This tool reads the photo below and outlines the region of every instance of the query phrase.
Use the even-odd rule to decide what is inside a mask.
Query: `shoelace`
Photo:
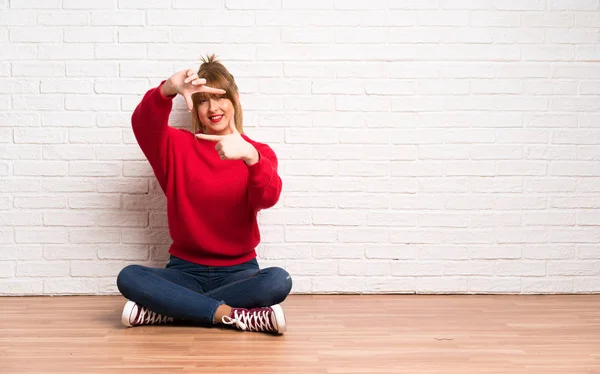
[[[222,317],[222,322],[229,325],[234,324],[239,328],[246,331],[270,331],[274,330],[270,323],[270,314],[268,310],[264,310],[252,312],[246,311],[242,311],[238,314],[238,310],[234,310],[233,316],[235,317],[225,316]]]
[[[164,323],[168,322],[172,320],[172,318],[165,316],[163,316],[146,308],[140,307],[140,313],[138,317],[138,321],[140,321],[140,324],[151,324]]]

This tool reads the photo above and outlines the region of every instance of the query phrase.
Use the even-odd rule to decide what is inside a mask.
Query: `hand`
[[[229,127],[232,133],[225,135],[218,135],[198,134],[194,135],[199,139],[217,142],[215,148],[218,152],[221,160],[236,160],[241,159],[250,165],[258,162],[258,153],[256,149],[241,136],[235,125],[234,116],[232,116],[229,123]]]
[[[225,90],[213,88],[205,85],[206,83],[206,79],[198,77],[197,73],[192,69],[188,69],[176,73],[168,79],[162,87],[162,93],[166,96],[170,96],[176,94],[181,94],[185,99],[189,111],[192,111],[193,107],[193,102],[191,96],[195,93],[202,92],[214,94],[225,94]]]

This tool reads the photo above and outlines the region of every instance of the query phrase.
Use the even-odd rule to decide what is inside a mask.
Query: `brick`
[[[15,238],[14,230],[11,228],[4,227],[6,228],[0,228],[0,243],[3,244],[12,244],[16,241]]]
[[[98,192],[105,193],[118,193],[137,194],[135,193],[146,194],[149,190],[148,181],[144,179],[126,178],[121,179],[117,179],[103,178],[101,182],[97,186]]]
[[[600,261],[593,262],[588,260],[584,261],[561,261],[553,260],[547,262],[547,272],[548,276],[570,276],[574,277],[585,276],[592,276],[600,274]]]
[[[14,161],[14,168],[13,172],[15,176],[42,176],[46,177],[55,176],[67,176],[67,163],[60,161]]]
[[[261,258],[273,260],[286,259],[293,259],[302,260],[306,258],[310,258],[311,254],[311,249],[310,245],[306,244],[279,244],[276,243],[272,244],[265,244],[259,252]]]
[[[363,228],[352,228],[340,227],[337,229],[338,237],[338,241],[342,243],[386,243],[390,241],[389,236],[389,230],[386,228],[373,227]]]
[[[0,14],[0,25],[5,26],[31,26],[35,25],[36,21],[36,11],[32,10],[14,10],[3,10]]]
[[[0,93],[4,94],[13,93],[22,93],[24,94],[39,93],[39,83],[37,80],[19,79],[0,79]]]
[[[144,245],[120,245],[116,246],[112,245],[99,245],[97,253],[98,253],[98,258],[102,260],[117,260],[140,261],[145,261],[149,259],[149,250],[148,246]]]
[[[311,244],[312,252],[312,257],[316,259],[359,259],[364,258],[365,248],[365,244],[349,244],[346,243],[342,244]],[[306,258],[310,256],[305,256]]]
[[[43,158],[46,160],[90,160],[94,159],[93,149],[88,146],[80,145],[74,145],[70,144],[66,146],[64,145],[43,145]]]
[[[67,276],[69,273],[69,263],[65,261],[60,261],[41,261],[17,262],[17,277],[54,277]]]
[[[597,293],[597,290],[600,289],[600,283],[597,276],[595,277],[579,277],[574,279],[574,285],[573,292],[578,293]]]
[[[548,242],[553,243],[596,243],[600,242],[600,232],[594,227],[589,228],[569,228],[557,229],[557,228],[548,231]]]
[[[63,8],[68,9],[110,9],[114,8],[115,4],[115,0],[83,0],[79,1],[75,0],[63,0],[62,4]]]
[[[567,259],[571,259],[575,258],[576,252],[575,246],[547,245],[542,245],[536,246],[527,246],[522,249],[522,257],[525,259],[535,259],[539,260],[550,259],[556,260]]]
[[[15,264],[12,262],[4,261],[0,261],[0,278],[10,278],[14,277],[14,272]]]
[[[42,153],[42,149],[40,145],[30,145],[14,144],[16,145],[8,144],[0,144],[0,159],[7,160],[32,160],[41,159]]]
[[[152,227],[168,227],[168,220],[167,213],[165,212],[150,212],[149,219],[149,226]]]
[[[167,228],[154,228],[148,229],[128,228],[127,230],[123,230],[122,235],[122,243],[129,244],[171,244],[171,239]]]
[[[96,44],[94,52],[95,54],[96,60],[113,60],[117,58],[120,60],[142,60],[146,58],[146,49],[144,45],[124,44]],[[110,65],[104,66],[105,72],[95,73],[99,76],[114,77],[118,75],[113,73],[112,73]]]
[[[144,212],[123,212],[113,213],[107,212],[105,213],[98,213],[97,221],[97,225],[103,227],[144,227],[148,226],[148,213]]]
[[[105,110],[114,111],[120,109],[120,102],[118,97],[110,96],[103,96],[97,95],[91,96],[69,95],[65,97],[65,109],[70,110],[84,110],[101,111]]]
[[[341,211],[335,210],[313,209],[312,212],[312,223],[315,225],[347,226],[362,226],[366,222],[365,217],[365,213],[360,211]]]
[[[21,28],[17,27],[12,27],[10,31],[10,38],[12,42],[39,43],[60,43],[62,40],[62,31],[60,28],[52,27]]]
[[[76,112],[43,112],[42,115],[42,119],[41,121],[43,126],[54,127],[94,127],[94,113]]]
[[[327,260],[314,260],[310,261],[307,260],[303,261],[291,261],[285,269],[291,274],[302,274],[306,276],[329,276],[338,275],[338,265],[337,261]]]
[[[60,278],[55,278],[57,279],[44,280],[44,294],[57,295],[83,295],[96,294],[98,291],[98,278],[82,279]]]
[[[68,239],[68,235],[66,229],[56,228],[15,228],[15,241],[19,244],[38,244],[66,243]],[[21,275],[17,268],[17,276]]]
[[[435,276],[424,276],[415,278],[415,289],[417,294],[453,294],[458,293],[460,294],[468,292],[468,278],[463,277]]]
[[[93,83],[91,80],[71,79],[45,79],[41,81],[40,90],[43,93],[82,93],[86,94],[93,93]]]
[[[45,226],[94,226],[96,221],[97,213],[93,212],[64,211],[63,211],[43,211],[43,222]]]
[[[468,279],[468,293],[485,294],[500,294],[504,293],[513,294],[518,294],[521,290],[521,280],[517,277],[512,278],[506,277],[472,277]]]
[[[375,277],[371,276],[371,277],[366,278],[365,293],[386,294],[386,293],[395,294],[415,294],[415,278],[409,277]]]
[[[581,244],[577,246],[577,258],[586,259],[600,259],[600,251],[598,246],[593,244]]]
[[[581,27],[597,27],[600,23],[600,13],[596,12],[575,12],[575,25]]]
[[[88,24],[89,20],[89,13],[84,11],[68,11],[63,10],[59,11],[38,11],[37,19],[37,23],[41,25],[72,26],[83,26]]]
[[[89,228],[81,229],[73,228],[69,230],[69,242],[74,244],[81,243],[83,244],[88,243],[119,243],[121,240],[121,230],[119,229],[97,228],[93,229]]]
[[[70,44],[47,43],[49,44],[39,44],[39,59],[44,60],[91,60],[94,58],[93,53],[93,44],[90,43],[86,44],[82,43]]]
[[[49,192],[96,192],[96,183],[93,179],[87,178],[64,178],[44,178],[42,185],[43,185],[43,190]]]
[[[2,250],[0,253],[0,260],[4,261],[11,260],[41,260],[43,256],[43,248],[41,244],[25,245],[20,244],[18,245],[12,245],[3,245]]]
[[[318,243],[322,242],[327,243],[335,242],[337,236],[335,228],[325,227],[317,227],[295,226],[293,227],[289,226],[285,228],[285,242],[310,243]]]
[[[114,277],[116,277],[123,268],[131,263],[124,261],[95,261],[71,261],[71,270],[70,275],[73,277],[113,277],[112,281],[114,284]]]
[[[49,110],[60,110],[64,108],[64,97],[58,94],[54,95],[49,94],[47,95],[38,95],[34,96],[26,95],[13,95],[13,108],[19,110],[30,110],[32,107],[42,111]]]
[[[161,0],[118,0],[118,8],[121,9],[166,9],[170,8],[170,3],[166,3]],[[177,4],[182,2],[177,0],[173,2],[173,7],[177,8]],[[201,6],[205,4],[199,4],[195,3],[192,4]]]
[[[341,289],[345,293],[356,293],[363,294],[366,288],[366,281],[365,277],[359,277],[319,276],[313,278],[312,287],[312,292],[317,293],[330,293],[339,294]]]
[[[122,168],[121,163],[117,162],[101,162],[93,161],[89,162],[85,161],[69,161],[69,176],[93,176],[97,177],[116,176],[120,176]]]
[[[87,61],[71,62],[67,61],[66,64],[66,77],[117,77],[119,74],[119,64],[116,62]]]
[[[18,295],[38,295],[42,294],[43,290],[43,279],[20,279],[8,278],[6,279],[0,279],[0,295],[9,295],[13,296]]]
[[[5,60],[34,60],[38,59],[38,52],[37,45],[29,43],[25,43],[21,44],[14,43],[12,44],[4,44],[0,46],[0,52]]]
[[[331,16],[334,14],[332,10],[327,11],[323,10],[299,9],[290,10],[286,9],[282,11],[261,11],[257,12],[255,21],[257,25],[270,26],[282,26],[289,27],[310,25],[317,26],[359,25],[360,21],[360,12],[346,12],[346,17],[341,17],[336,20]]]
[[[0,217],[0,226],[40,226],[42,223],[42,218],[41,213],[32,211],[24,211],[21,210],[17,211],[4,211]]]
[[[434,244],[441,244],[444,240],[444,236],[442,231],[411,229],[392,229],[389,235],[389,242],[394,243],[402,243],[406,244],[411,243]],[[471,233],[471,239],[473,236]]]
[[[147,161],[124,161],[123,164],[123,176],[128,177],[155,177],[152,169]]]
[[[43,249],[43,257],[47,260],[68,260],[97,259],[96,253],[97,249],[96,245],[87,245],[83,246],[80,244],[46,244]]]
[[[77,195],[71,194],[68,198],[68,204],[69,208],[80,209],[116,209],[121,207],[121,196],[114,194],[89,194]]]
[[[391,267],[389,262],[382,261],[364,260],[360,261],[356,260],[340,260],[338,265],[339,269],[339,274],[342,276],[383,276],[390,275],[390,271]]]
[[[368,209],[388,208],[390,205],[390,201],[389,197],[384,194],[354,194],[348,193],[346,194],[340,194],[337,199],[339,207],[345,209],[345,208]]]
[[[0,192],[41,192],[41,179],[37,178],[31,178],[27,177],[23,178],[13,177],[9,180],[0,180]]]
[[[522,226],[522,219],[520,214],[514,213],[477,213],[471,215],[470,222],[470,226],[476,228],[503,227],[518,227]],[[483,186],[479,189],[482,191],[493,192],[495,188],[487,188],[487,186]],[[505,191],[498,191],[501,192],[507,192]]]
[[[573,293],[574,289],[574,280],[563,277],[545,277],[541,278],[521,278],[521,293],[528,294],[550,294]]]
[[[71,143],[98,144],[116,144],[121,143],[122,138],[120,132],[109,129],[87,129],[71,128],[68,133],[69,135],[69,140]]]

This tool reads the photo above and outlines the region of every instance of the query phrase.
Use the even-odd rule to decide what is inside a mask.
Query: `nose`
[[[217,108],[217,101],[211,98],[209,100],[209,111],[212,111]]]

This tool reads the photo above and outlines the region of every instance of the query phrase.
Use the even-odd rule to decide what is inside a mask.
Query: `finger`
[[[184,96],[186,103],[186,104],[188,108],[188,112],[191,112],[193,109],[193,102],[191,98],[191,95],[188,94],[184,95]]]
[[[206,84],[206,79],[202,78],[199,78],[195,79],[192,83],[192,85],[202,85]]]
[[[186,74],[188,77],[195,73],[193,69],[188,69],[186,72]]]
[[[199,92],[203,92],[217,94],[222,94],[226,93],[226,91],[222,89],[214,88],[207,86],[201,86],[199,90]]]
[[[199,134],[196,134],[195,136],[200,139],[219,142],[218,141],[222,140],[222,136],[218,135]]]
[[[235,121],[235,112],[231,117],[229,122],[229,126],[233,134],[239,134],[239,133],[236,126]]]
[[[184,81],[184,83],[188,83],[198,78],[198,77],[196,73],[193,74],[188,76]]]
[[[216,144],[215,149],[220,152],[222,151],[222,143],[220,142]]]

